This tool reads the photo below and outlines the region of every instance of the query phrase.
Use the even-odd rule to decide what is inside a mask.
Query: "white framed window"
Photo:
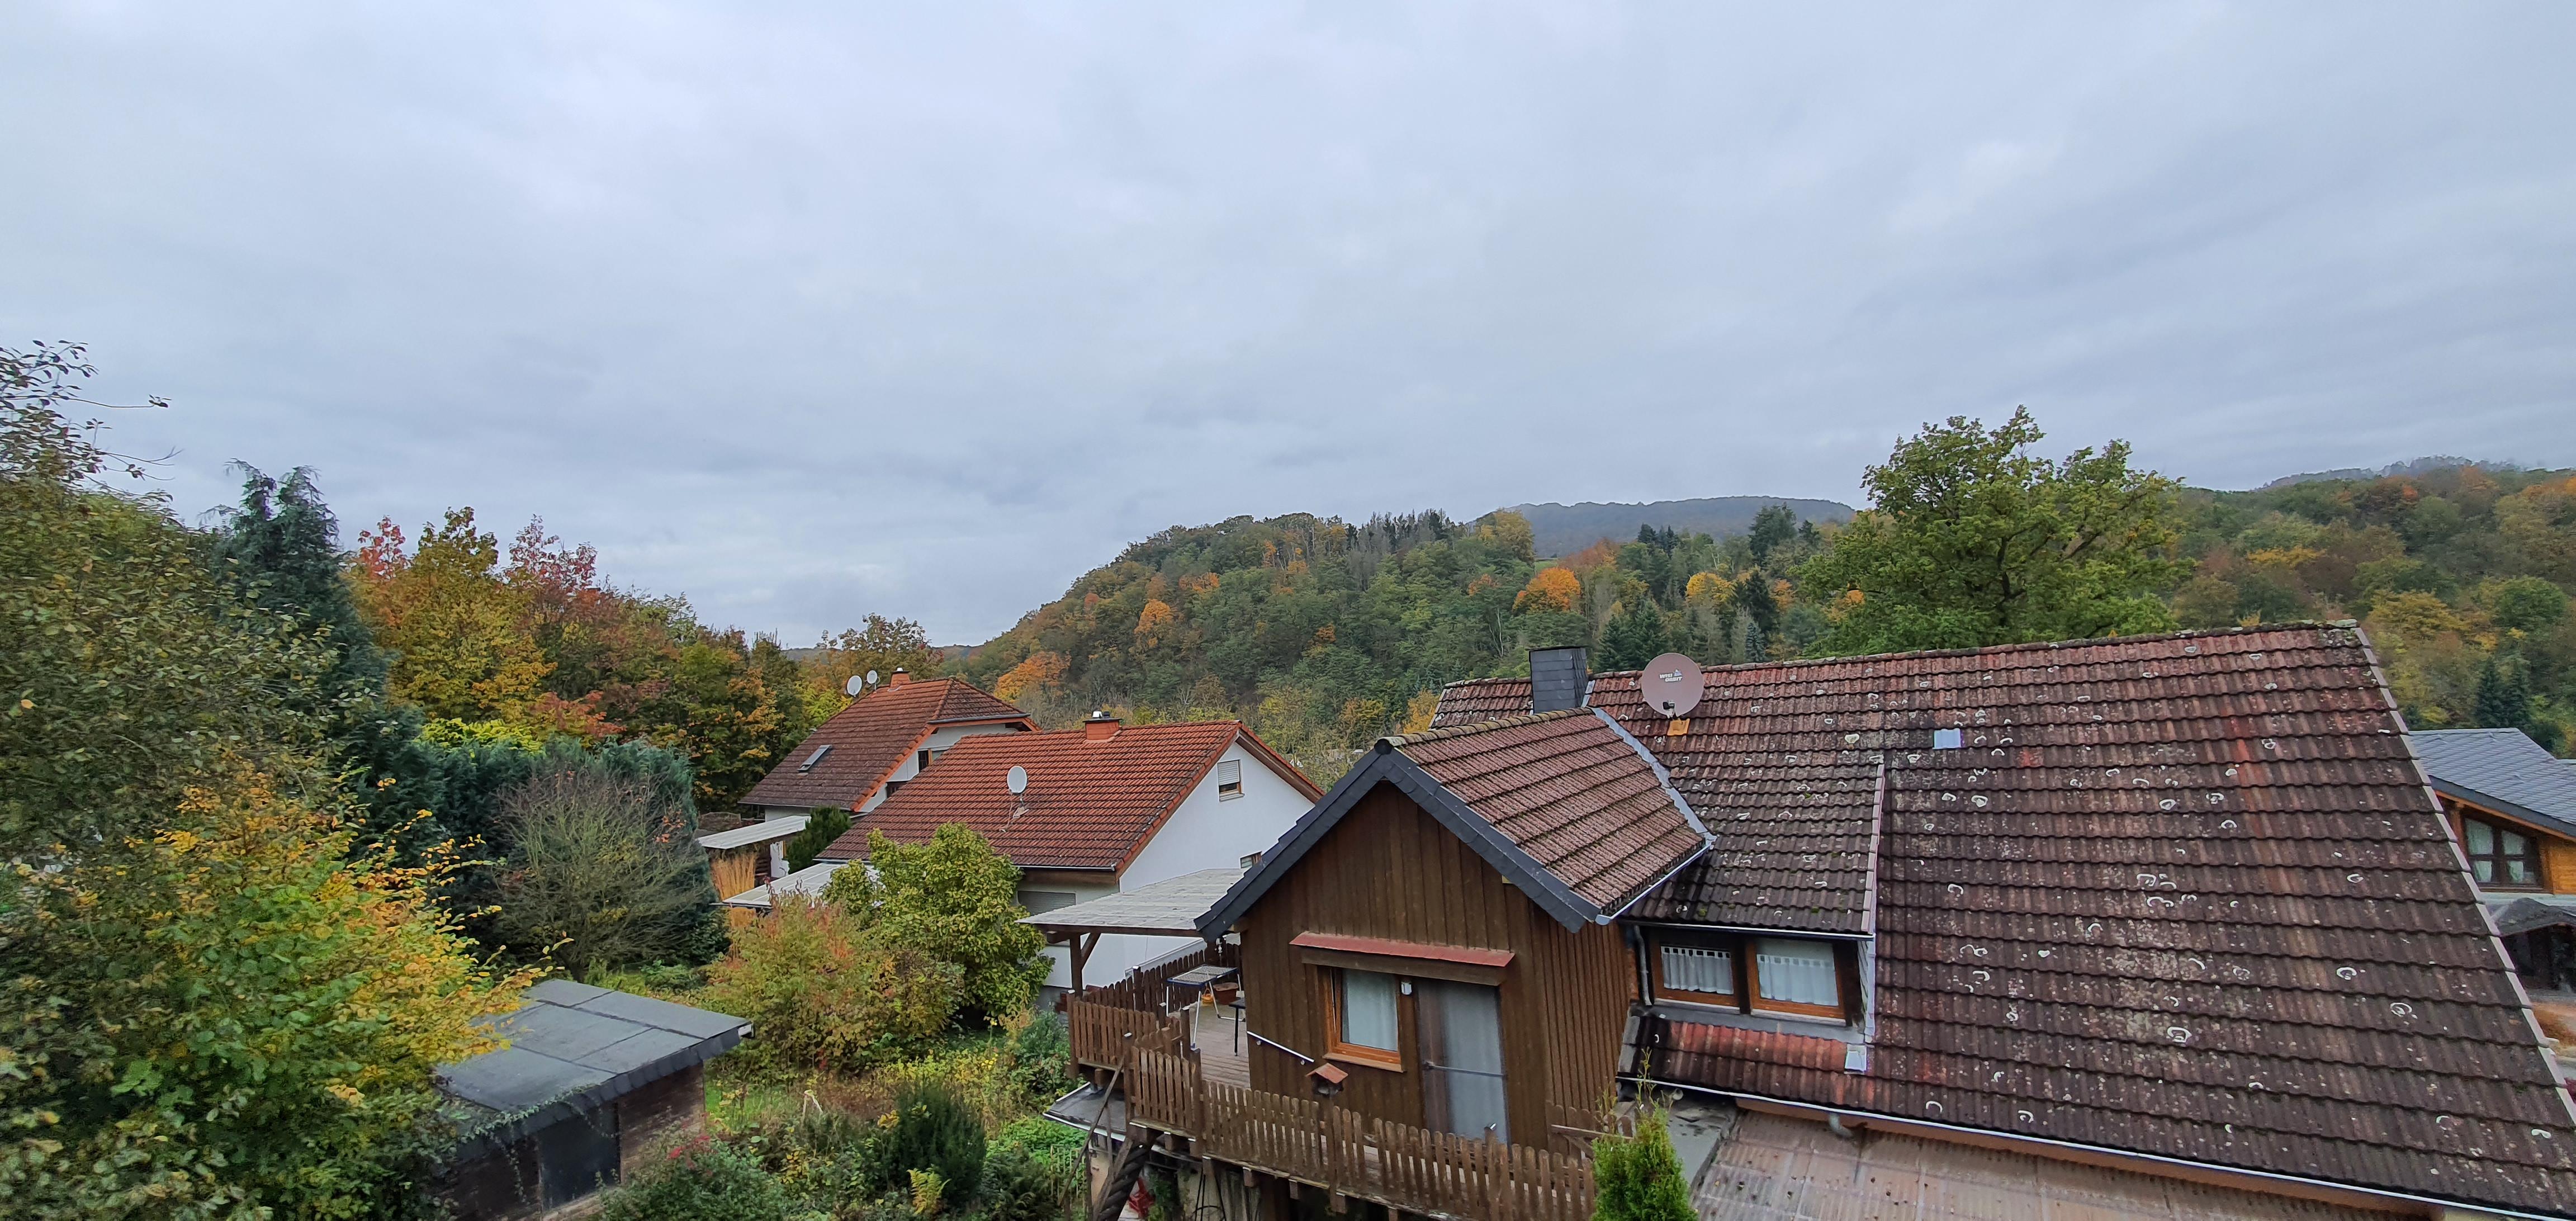
[[[1732,953],[1725,949],[1667,944],[1660,947],[1660,961],[1663,989],[1712,996],[1732,997],[1734,993],[1734,963]]]
[[[1227,800],[1243,796],[1242,765],[1241,760],[1223,760],[1218,763],[1215,770],[1219,800]]]
[[[1398,989],[1395,977],[1385,973],[1344,968],[1336,972],[1333,1054],[1391,1066],[1398,1063]]]
[[[1834,947],[1828,942],[1764,937],[1754,941],[1754,1008],[1824,1016],[1842,1015],[1839,973]]]

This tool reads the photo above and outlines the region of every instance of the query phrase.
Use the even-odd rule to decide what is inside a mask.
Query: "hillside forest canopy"
[[[2197,490],[2131,467],[2125,442],[2081,449],[2061,460],[2037,456],[2044,435],[2025,411],[1992,428],[1962,418],[1928,426],[1865,476],[1872,504],[1847,525],[1802,521],[1784,507],[1762,513],[1745,533],[1722,538],[1649,527],[1554,558],[1536,555],[1527,524],[1507,511],[1464,522],[1431,510],[1352,523],[1300,514],[1167,530],[1133,546],[954,667],[1056,725],[1099,706],[1143,720],[1240,717],[1324,783],[1380,733],[1424,728],[1443,682],[1525,672],[1530,647],[1587,645],[1596,670],[1632,668],[1669,649],[1708,665],[2308,620],[2358,619],[2367,627],[2411,725],[2520,727],[2562,755],[2576,750],[2576,622],[2566,611],[2576,580],[2576,473],[2458,464],[2384,478],[2314,480],[2247,492]]]

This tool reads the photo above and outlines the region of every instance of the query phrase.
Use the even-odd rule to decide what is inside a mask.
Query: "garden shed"
[[[703,1065],[749,1036],[751,1026],[738,1018],[624,992],[551,979],[528,989],[522,1008],[493,1020],[494,1033],[510,1041],[505,1047],[439,1069],[439,1080],[463,1141],[440,1174],[433,1191],[459,1221],[507,1221],[563,1207],[619,1181],[659,1139],[701,1126],[704,1114]]]

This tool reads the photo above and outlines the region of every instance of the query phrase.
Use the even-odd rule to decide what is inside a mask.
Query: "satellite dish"
[[[1023,766],[1013,765],[1006,774],[1006,784],[1010,792],[1016,795],[1026,792],[1029,779],[1027,772]]]
[[[1681,718],[1692,711],[1702,698],[1703,676],[1700,667],[1687,656],[1677,653],[1667,653],[1655,657],[1640,676],[1640,688],[1647,704],[1667,717]]]
[[[879,673],[872,669],[865,673],[864,679],[867,684],[872,686],[878,684],[879,680]]]
[[[855,698],[860,694],[864,686],[864,681],[861,676],[852,675],[845,684],[845,690],[848,695]]]

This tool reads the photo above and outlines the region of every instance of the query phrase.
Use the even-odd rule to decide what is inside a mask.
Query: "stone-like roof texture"
[[[2560,1214],[2576,1209],[2576,1122],[2363,640],[2349,627],[2302,625],[2214,633],[1715,668],[1686,734],[1674,738],[1635,694],[1635,675],[1596,675],[1592,697],[1653,749],[1721,841],[1720,852],[1667,887],[1670,916],[1743,888],[1725,798],[1758,781],[1819,800],[1809,821],[1786,803],[1777,830],[1832,846],[1813,866],[1829,879],[1859,876],[1876,926],[1875,1027],[1866,1071],[1844,1071],[1825,1053],[1770,1056],[1681,1021],[1641,1032],[1658,1072],[1714,1088],[2441,1198]],[[1849,863],[1857,797],[1836,786],[1883,762],[1887,773],[1876,855]],[[1444,692],[1442,724],[1486,711],[1509,698],[1507,681]],[[1957,748],[1935,748],[1935,730],[1958,730]]]
[[[1581,709],[1501,720],[1391,739],[1392,745],[1543,869],[1600,910],[1613,913],[1705,847],[1690,814],[1667,789],[1652,760],[1605,718]]]
[[[2518,729],[2417,730],[2412,736],[2421,764],[2438,791],[2504,813],[2522,816],[2576,838],[2576,767],[2554,756]]]
[[[1237,721],[1125,726],[1109,737],[1092,741],[1084,731],[981,735],[963,738],[879,805],[855,819],[851,828],[820,855],[835,860],[864,859],[870,831],[881,831],[897,843],[925,843],[946,823],[962,823],[975,830],[1022,868],[1123,869],[1237,738],[1311,799],[1321,792]],[[1007,771],[1016,764],[1030,776],[1026,792],[1016,797],[1007,790]]]
[[[743,804],[755,806],[854,808],[874,792],[937,727],[948,724],[1014,722],[1035,729],[1024,712],[963,680],[942,678],[879,687],[826,720],[743,798]],[[833,749],[809,770],[799,770],[818,748],[828,745]]]

